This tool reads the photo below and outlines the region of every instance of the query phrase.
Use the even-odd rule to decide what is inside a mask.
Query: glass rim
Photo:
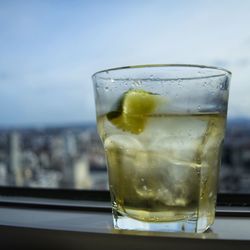
[[[164,80],[176,80],[180,79],[187,80],[200,79],[218,77],[226,75],[232,76],[232,72],[224,68],[215,66],[210,66],[195,64],[142,64],[140,65],[125,66],[110,68],[106,69],[95,72],[92,76],[93,79],[97,77],[98,77],[99,74],[112,72],[115,71],[119,71],[129,69],[133,69],[160,68],[171,68],[169,67],[189,68],[208,69],[220,71],[222,73],[215,74],[217,73],[213,73],[206,75],[208,76],[201,76],[183,77],[185,78],[180,77],[168,78],[164,78]],[[129,79],[133,79],[135,78],[131,78]]]

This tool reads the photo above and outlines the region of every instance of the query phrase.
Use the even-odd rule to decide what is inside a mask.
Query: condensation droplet
[[[197,176],[200,176],[201,171],[199,167],[196,166],[195,169]]]
[[[136,81],[135,80],[132,84],[132,86],[136,87],[140,87],[142,84],[140,80]]]
[[[177,85],[178,87],[182,87],[182,83],[181,85],[182,81],[183,80],[179,79],[177,81]]]

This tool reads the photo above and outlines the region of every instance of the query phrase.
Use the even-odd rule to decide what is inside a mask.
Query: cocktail
[[[203,232],[214,222],[217,190],[221,153],[225,131],[230,77],[232,73],[223,69],[194,65],[146,65],[140,66],[117,68],[98,72],[93,75],[97,116],[98,131],[104,146],[107,163],[114,224],[114,228],[123,229],[158,231],[166,231]]]

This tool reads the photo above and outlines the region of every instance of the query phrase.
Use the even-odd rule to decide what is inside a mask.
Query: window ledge
[[[1,246],[4,246],[8,249],[43,249],[82,249],[98,249],[99,247],[105,249],[148,249],[178,249],[185,246],[185,249],[212,249],[210,248],[219,249],[223,246],[229,249],[250,249],[250,223],[249,208],[245,207],[243,210],[235,207],[228,210],[225,208],[218,209],[216,219],[214,224],[208,232],[202,234],[180,233],[182,234],[170,233],[155,233],[128,231],[122,231],[114,230],[112,226],[112,219],[109,207],[106,202],[102,202],[90,203],[86,201],[85,203],[80,202],[77,210],[71,209],[60,204],[62,209],[57,204],[41,207],[37,201],[38,207],[31,206],[31,200],[26,200],[26,205],[22,206],[16,205],[6,198],[5,201],[0,202],[0,232]],[[44,200],[40,200],[40,204],[44,204]],[[77,207],[75,203],[71,208]]]

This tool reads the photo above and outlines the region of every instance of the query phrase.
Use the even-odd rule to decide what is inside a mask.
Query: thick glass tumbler
[[[225,128],[227,112],[229,88],[231,73],[225,69],[195,65],[144,65],[128,67],[116,68],[98,72],[93,75],[98,131],[104,146],[108,169],[109,183],[112,202],[114,228],[136,230],[186,232],[204,232],[214,222],[218,179]]]

